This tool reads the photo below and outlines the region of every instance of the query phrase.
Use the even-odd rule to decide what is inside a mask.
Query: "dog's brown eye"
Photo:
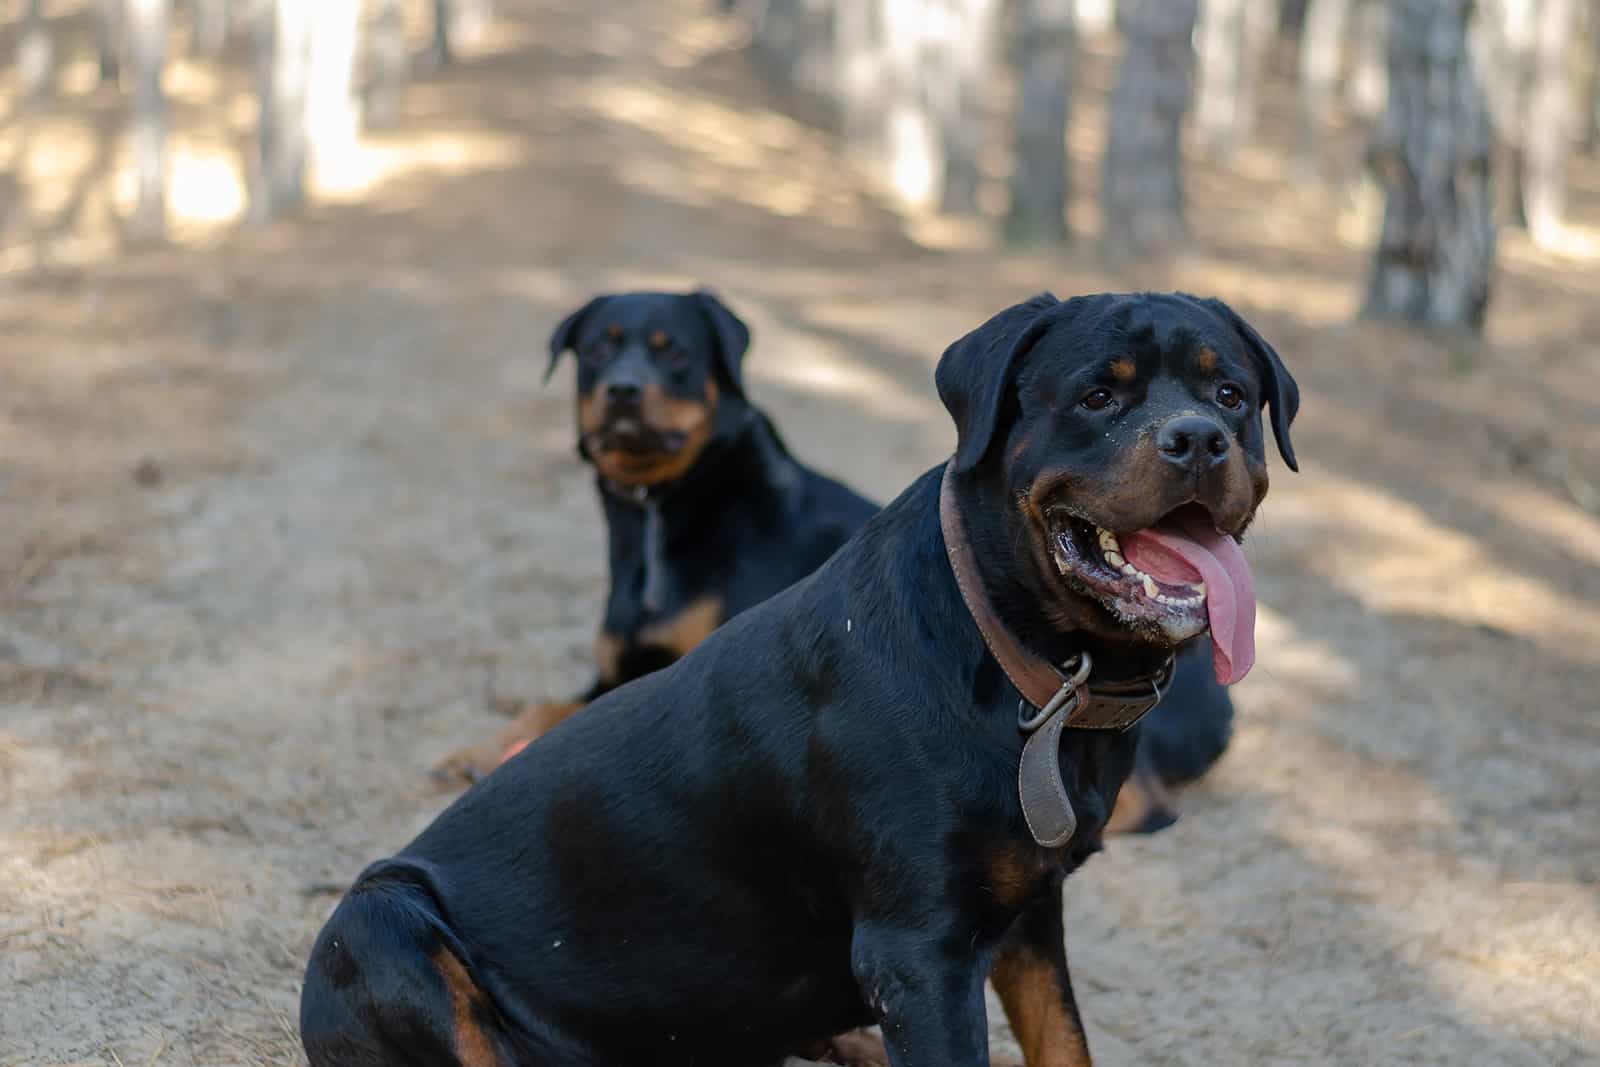
[[[1102,388],[1093,390],[1084,396],[1080,401],[1081,406],[1092,411],[1099,411],[1104,409],[1114,402],[1114,397],[1109,390]]]
[[[1218,387],[1216,397],[1218,402],[1227,409],[1238,409],[1244,401],[1244,393],[1238,386],[1230,384],[1224,384]]]

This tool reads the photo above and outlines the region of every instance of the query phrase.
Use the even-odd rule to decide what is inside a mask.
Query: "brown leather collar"
[[[1112,682],[1091,683],[1092,659],[1082,651],[1060,669],[1026,649],[998,618],[985,592],[955,499],[952,467],[946,465],[940,489],[940,520],[948,558],[963,600],[989,650],[1022,698],[1018,727],[1029,736],[1019,765],[1019,793],[1025,819],[1037,843],[1050,848],[1064,845],[1075,832],[1076,822],[1059,764],[1059,739],[1063,728],[1127,730],[1158,704],[1174,670],[1170,655],[1156,674]]]

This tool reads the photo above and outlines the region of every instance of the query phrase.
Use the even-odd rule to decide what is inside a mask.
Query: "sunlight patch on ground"
[[[1504,521],[1553,542],[1576,558],[1600,565],[1600,519],[1572,504],[1530,487],[1499,483],[1486,484],[1479,479],[1458,481],[1454,486],[1457,490]]]
[[[1589,661],[1600,660],[1600,607],[1501,565],[1497,557],[1475,539],[1454,528],[1433,521],[1421,508],[1386,490],[1318,470],[1316,491],[1286,495],[1274,501],[1275,522],[1305,524],[1323,532],[1322,545],[1306,564],[1375,613],[1413,613],[1513,633],[1538,646]]]

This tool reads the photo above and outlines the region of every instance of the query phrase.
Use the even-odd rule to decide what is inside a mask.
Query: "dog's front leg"
[[[1023,1054],[1026,1067],[1091,1067],[1092,1062],[1068,971],[1064,939],[1061,880],[1054,879],[1048,891],[1038,897],[1016,919],[996,955],[990,976]]]
[[[852,968],[866,1002],[874,1012],[881,1027],[892,1067],[989,1067],[983,981],[988,962],[958,930],[865,923],[857,927],[852,940]]]

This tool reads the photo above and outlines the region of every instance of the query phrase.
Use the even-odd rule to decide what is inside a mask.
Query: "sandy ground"
[[[1263,600],[1259,668],[1241,688],[1238,742],[1170,833],[1116,843],[1069,886],[1069,944],[1092,1041],[1103,1064],[1576,1064],[1600,1060],[1600,520],[1600,306],[1595,262],[1548,260],[1509,235],[1487,343],[1435,343],[1351,320],[1364,266],[1342,201],[1285,184],[1281,154],[1252,150],[1233,170],[1195,164],[1196,248],[1158,272],[1105,273],[1088,253],[1000,259],[981,248],[931,250],[927,230],[892,215],[816,131],[785,118],[735,47],[737,33],[693,0],[617,3],[595,16],[581,0],[505,0],[495,33],[465,65],[415,86],[400,132],[372,141],[345,198],[269,231],[196,230],[183,243],[107,256],[74,228],[113,192],[46,180],[94,152],[46,154],[0,190],[6,238],[0,309],[0,1064],[272,1064],[300,1062],[293,1024],[302,962],[339,889],[366,861],[399,847],[445,803],[424,775],[433,759],[497,726],[497,703],[577,690],[602,593],[602,538],[590,485],[571,448],[570,369],[541,389],[544,337],[559,314],[598,286],[715,283],[755,328],[750,384],[802,457],[884,499],[945,454],[954,439],[930,382],[941,347],[992,311],[1032,291],[1184,286],[1236,301],[1278,345],[1303,384],[1299,477],[1282,470],[1249,547]],[[4,120],[0,153],[73,144],[104,126],[102,96],[71,93],[62,105]],[[1101,117],[1091,88],[1073,138],[1086,197]],[[1577,207],[1595,221],[1600,177],[1579,170]]]

